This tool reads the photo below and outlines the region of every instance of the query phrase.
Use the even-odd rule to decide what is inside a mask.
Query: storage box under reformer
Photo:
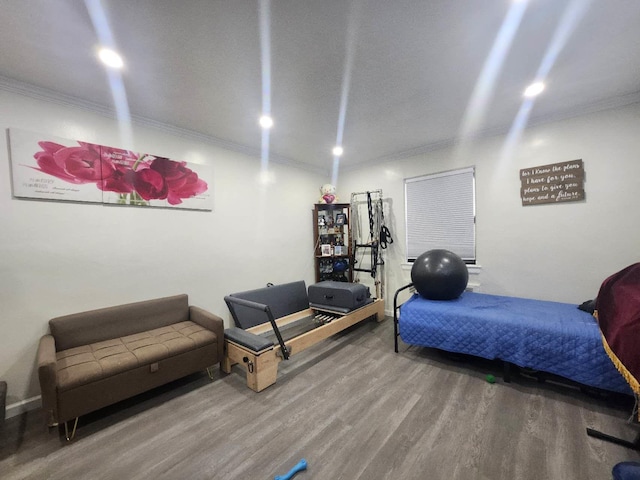
[[[308,287],[308,293],[309,305],[314,308],[346,313],[359,308],[373,301],[368,287],[361,284],[340,282],[336,281],[322,281]]]

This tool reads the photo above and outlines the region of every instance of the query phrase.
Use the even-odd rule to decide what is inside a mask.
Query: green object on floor
[[[486,380],[487,382],[492,384],[495,383],[496,380],[494,376],[495,375],[489,374],[486,375]]]

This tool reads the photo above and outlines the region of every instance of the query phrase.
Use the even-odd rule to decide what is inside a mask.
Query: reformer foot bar
[[[276,382],[278,365],[282,361],[368,318],[376,316],[378,323],[384,319],[384,300],[378,299],[346,314],[317,308],[311,308],[275,319],[268,305],[230,296],[226,296],[225,300],[231,309],[234,304],[264,312],[269,321],[244,330],[238,327],[225,330],[225,354],[222,364],[222,370],[229,374],[233,365],[238,364],[246,371],[247,386],[258,393]],[[304,319],[311,319],[317,325],[312,329],[285,341],[280,330]],[[263,336],[267,334],[275,334],[276,344]]]

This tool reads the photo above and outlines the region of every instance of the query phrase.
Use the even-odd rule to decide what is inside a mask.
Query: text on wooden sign
[[[549,203],[554,203],[583,200],[585,196],[584,187],[584,170],[583,161],[582,159],[528,168],[520,170],[522,206]]]

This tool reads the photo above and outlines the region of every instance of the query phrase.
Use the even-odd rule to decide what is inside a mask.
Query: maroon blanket
[[[596,310],[594,314],[598,320],[603,339],[603,343],[606,351],[617,368],[625,378],[635,393],[640,396],[640,263],[636,263],[607,278],[602,284],[596,300]]]

